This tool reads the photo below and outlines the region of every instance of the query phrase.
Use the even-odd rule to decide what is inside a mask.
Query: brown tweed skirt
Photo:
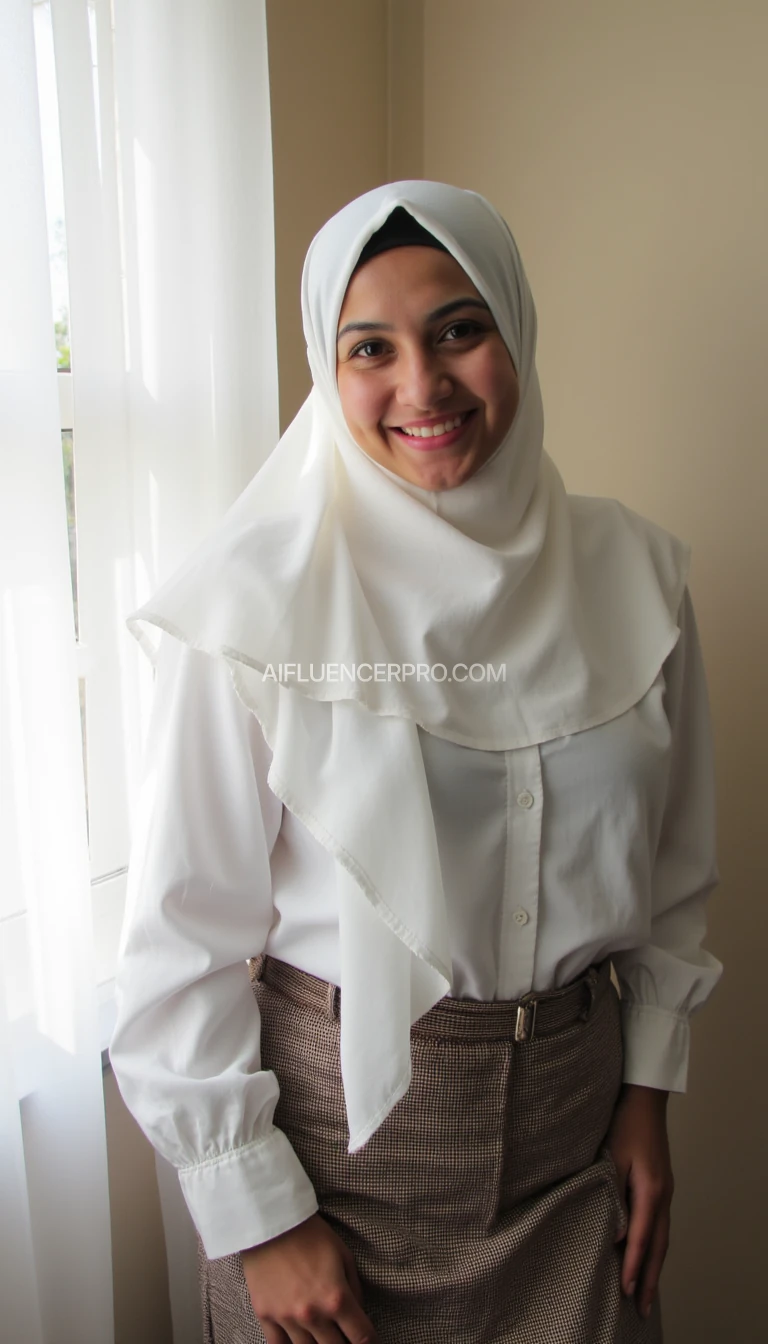
[[[353,1252],[364,1291],[364,1305],[384,1344],[661,1344],[659,1305],[646,1322],[620,1290],[621,1246],[615,1244],[622,1214],[614,1168],[603,1143],[621,1084],[622,1052],[619,1005],[606,962],[563,990],[537,996],[536,1014],[518,1015],[518,1003],[443,999],[412,1027],[412,1082],[408,1092],[364,1147],[350,1156],[339,1061],[339,989],[269,957],[252,962],[252,981],[262,1018],[262,1066],[275,1070],[281,1089],[274,1122],[285,1131],[315,1186],[321,1213]],[[264,1336],[252,1310],[238,1255],[210,1261],[200,1254],[206,1344],[264,1344]]]

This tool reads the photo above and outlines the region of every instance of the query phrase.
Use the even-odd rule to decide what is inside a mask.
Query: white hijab
[[[409,1026],[451,989],[451,953],[437,845],[417,727],[465,746],[499,750],[530,746],[604,723],[631,708],[649,688],[678,637],[677,613],[686,579],[688,552],[682,543],[613,501],[569,497],[543,446],[543,411],[535,363],[536,313],[517,249],[506,223],[482,196],[445,185],[413,180],[375,189],[349,204],[323,227],[309,248],[302,280],[303,319],[314,385],[311,394],[262,468],[207,541],[128,623],[152,657],[157,649],[143,622],[228,661],[238,695],[258,718],[273,755],[269,786],[337,860],[342,986],[341,1062],[352,1152],[363,1145],[406,1091],[410,1080]],[[518,372],[521,399],[512,426],[492,458],[468,482],[450,491],[428,492],[379,467],[358,447],[345,424],[336,383],[336,335],[342,300],[362,247],[398,205],[403,207],[454,256],[488,304]],[[420,663],[448,668],[446,679],[310,680],[309,666]],[[449,680],[455,663],[505,665],[506,680]],[[271,674],[282,664],[301,665],[304,681],[276,682]]]

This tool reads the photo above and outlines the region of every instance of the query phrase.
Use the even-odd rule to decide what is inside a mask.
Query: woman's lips
[[[395,434],[400,441],[409,447],[421,452],[428,452],[448,447],[458,442],[476,412],[474,409],[469,411],[447,415],[438,424],[452,421],[456,419],[459,413],[463,418],[459,425],[441,434],[425,436],[418,434],[408,434],[403,428],[392,426],[387,426],[389,432]]]

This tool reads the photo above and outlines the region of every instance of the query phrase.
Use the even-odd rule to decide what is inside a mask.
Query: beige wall
[[[388,180],[422,176],[423,142],[423,16],[421,4],[411,0],[267,0],[267,16],[273,140],[276,249],[276,285],[281,428],[287,427],[310,389],[300,314],[300,277],[305,254],[312,237],[326,220],[352,198]]]
[[[267,13],[274,170],[278,344],[281,426],[286,427],[311,387],[301,326],[299,290],[303,259],[309,243],[324,221],[351,199],[386,179],[388,150],[387,93],[388,14],[385,0],[267,0]]]
[[[123,1103],[111,1068],[104,1072],[105,1112],[106,1116],[114,1288],[115,1344],[172,1344],[172,1336],[165,1250],[153,1150]]]
[[[387,174],[385,180],[393,181],[423,177],[424,103],[424,14],[421,0],[388,0],[387,9],[388,38],[387,57]]]
[[[764,834],[768,800],[768,719],[762,695],[768,658],[765,582],[768,571],[768,262],[768,176],[766,172],[768,9],[763,0],[648,0],[635,4],[604,0],[478,0],[425,0],[424,175],[480,190],[501,209],[517,237],[538,307],[547,446],[575,492],[615,495],[693,542],[692,583],[709,675],[718,761],[722,886],[713,908],[709,945],[727,966],[714,1000],[695,1024],[689,1095],[670,1109],[677,1179],[672,1248],[665,1278],[667,1344],[741,1344],[763,1337],[766,1179],[765,1142],[766,1087],[762,964],[768,939]]]

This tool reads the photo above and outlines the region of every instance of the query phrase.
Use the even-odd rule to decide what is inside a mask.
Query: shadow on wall
[[[114,1284],[115,1344],[173,1344],[165,1244],[153,1149],[123,1103],[111,1067],[104,1070],[104,1089],[109,1175]]]

